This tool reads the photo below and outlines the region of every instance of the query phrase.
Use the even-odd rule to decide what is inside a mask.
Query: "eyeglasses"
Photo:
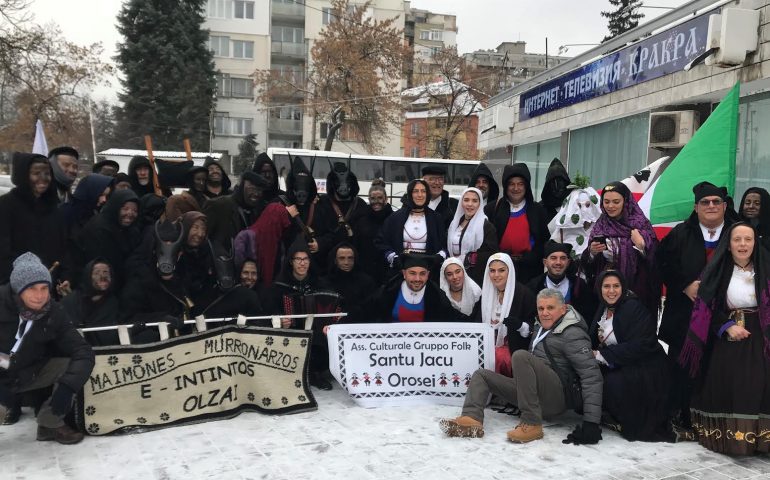
[[[723,205],[724,201],[720,199],[702,199],[698,201],[698,204],[705,207],[711,205],[718,206]]]
[[[309,257],[294,257],[293,256],[292,261],[302,264],[305,263],[309,263],[310,259]]]

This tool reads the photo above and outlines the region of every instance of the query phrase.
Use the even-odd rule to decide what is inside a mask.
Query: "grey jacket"
[[[529,351],[543,360],[556,371],[562,381],[565,392],[565,399],[569,408],[579,408],[581,403],[584,421],[596,423],[600,423],[602,408],[602,394],[603,378],[597,362],[594,358],[586,323],[577,311],[568,305],[567,313],[555,323],[550,332],[533,349],[531,341]],[[534,327],[533,340],[540,331],[540,324],[536,322]],[[548,352],[553,360],[553,365],[549,357]]]

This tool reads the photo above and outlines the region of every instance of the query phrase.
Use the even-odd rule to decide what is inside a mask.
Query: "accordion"
[[[335,292],[329,291],[318,291],[316,292],[301,294],[303,293],[284,294],[282,299],[283,303],[283,311],[284,315],[301,315],[339,313],[341,312],[341,303],[342,297]],[[312,328],[317,329],[339,321],[339,317],[327,317],[314,320]],[[299,329],[306,329],[305,319],[295,317],[292,321],[292,328]]]

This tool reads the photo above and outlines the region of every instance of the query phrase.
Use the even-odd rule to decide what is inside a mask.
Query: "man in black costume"
[[[566,199],[570,192],[567,187],[571,182],[567,170],[558,158],[554,158],[551,163],[547,172],[544,186],[541,195],[541,201],[539,202],[544,208],[547,214],[548,223],[556,214],[561,207],[564,200]]]
[[[239,232],[253,224],[258,217],[264,207],[263,194],[266,188],[269,188],[269,183],[262,177],[252,172],[245,172],[232,194],[209,199],[203,208],[203,213],[208,217],[208,234],[211,239],[224,246],[228,246]],[[211,178],[211,168],[208,176]]]
[[[481,191],[483,196],[481,206],[488,218],[492,218],[497,200],[499,196],[499,187],[493,176],[492,172],[487,165],[481,162],[474,171],[469,182],[468,187],[473,187],[477,188]]]
[[[367,299],[378,287],[372,277],[360,269],[358,259],[358,253],[351,243],[341,242],[329,252],[328,261],[328,273],[324,280],[333,290],[341,295],[341,309],[349,315],[341,320],[346,323],[365,323],[371,320],[366,313]]]

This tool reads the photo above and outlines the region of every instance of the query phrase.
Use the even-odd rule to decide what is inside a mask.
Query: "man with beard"
[[[203,166],[208,170],[208,175],[206,185],[206,189],[205,196],[210,199],[229,195],[233,193],[230,189],[231,185],[231,181],[221,164],[212,157],[206,157]]]
[[[147,194],[155,194],[154,182],[155,172],[148,158],[144,156],[136,155],[130,160],[128,168],[128,176],[131,184],[131,188],[139,199]],[[171,196],[171,191],[163,192],[165,196]]]
[[[46,157],[42,155],[16,152],[13,157],[13,167],[11,179],[15,186],[11,191],[0,197],[0,284],[7,283],[11,272],[13,259],[25,252],[30,251],[36,254],[46,266],[51,267],[55,262],[66,263],[67,249],[67,230],[63,213],[57,208],[58,202],[57,194],[52,182],[51,167]],[[59,276],[67,278],[66,272],[59,269]]]
[[[178,320],[190,319],[202,315],[208,317],[234,317],[240,314],[248,316],[258,316],[264,314],[259,299],[255,292],[242,287],[236,283],[232,257],[221,254],[207,238],[207,217],[199,212],[187,212],[179,223],[159,222],[154,226],[153,245],[145,245],[133,255],[131,261],[133,274],[122,294],[121,303],[127,320],[141,324],[156,321],[167,321],[176,324]],[[268,326],[267,320],[261,326]]]
[[[472,175],[468,187],[473,187],[477,188],[481,191],[483,196],[481,206],[488,218],[492,218],[494,207],[499,196],[499,187],[493,176],[491,171],[487,165],[482,162],[477,166]]]
[[[208,168],[201,166],[196,167],[192,167],[188,172],[186,177],[188,189],[186,193],[193,197],[197,203],[199,211],[202,208],[208,198],[206,194],[208,177]]]
[[[516,163],[504,167],[503,176],[504,198],[495,205],[493,216],[489,218],[494,225],[498,236],[500,252],[509,254],[515,266],[517,281],[525,284],[542,272],[543,246],[550,236],[547,225],[546,213],[543,207],[534,201],[531,185],[531,177],[528,167],[522,163]]]
[[[547,215],[547,223],[552,220],[561,206],[564,200],[570,193],[567,187],[571,182],[566,169],[559,159],[554,158],[551,163],[548,169],[544,186],[541,195],[541,202],[539,202],[545,210]]]
[[[203,207],[203,212],[208,218],[208,237],[224,246],[229,246],[238,233],[254,223],[264,208],[263,192],[269,187],[269,183],[262,177],[252,172],[245,172],[232,194],[209,199]],[[213,167],[209,172],[209,180],[211,177],[211,171],[217,167]]]
[[[452,307],[456,310],[458,319],[462,321],[473,322],[477,322],[481,320],[481,289],[477,283],[468,276],[461,261],[454,257],[450,257],[443,262],[440,273],[440,287],[444,292]]]
[[[388,200],[388,196],[385,187],[385,182],[381,179],[375,179],[372,183],[369,190],[369,208],[358,224],[356,231],[359,255],[356,260],[361,270],[368,273],[380,285],[384,283],[387,269],[380,252],[375,245],[375,240],[386,219],[393,213],[393,209]]]
[[[339,312],[339,296],[329,288],[327,284],[317,277],[307,244],[299,237],[288,249],[282,270],[268,294],[268,312],[274,315],[314,314]],[[310,372],[309,379],[310,384],[322,390],[332,390],[332,384],[325,378],[329,365],[328,345],[323,329],[332,321],[318,318],[313,321],[313,337],[311,347],[309,367]],[[281,328],[304,329],[304,319],[281,318]]]
[[[422,178],[429,184],[429,200],[428,207],[440,215],[443,221],[443,228],[448,229],[458,206],[458,200],[449,197],[449,192],[444,189],[446,173],[446,168],[440,164],[429,164],[422,168]]]
[[[113,193],[105,204],[100,213],[94,216],[83,228],[76,242],[80,249],[80,260],[79,265],[83,265],[97,258],[103,258],[112,266],[115,276],[113,281],[117,290],[122,287],[126,279],[125,261],[128,257],[141,242],[141,234],[138,224],[139,200],[133,190],[122,190]]]
[[[325,283],[342,296],[341,303],[343,311],[349,314],[341,320],[347,323],[368,322],[370,315],[366,315],[366,298],[378,288],[373,278],[359,268],[358,263],[357,253],[353,245],[347,242],[341,242],[330,251],[329,258],[328,274],[324,279]]]
[[[34,254],[27,252],[14,259],[9,285],[0,286],[0,423],[11,424],[17,422],[21,413],[19,398],[20,393],[40,391],[53,386],[53,392],[42,405],[37,415],[37,441],[55,441],[62,444],[72,444],[80,442],[84,435],[66,425],[64,419],[74,406],[76,395],[88,379],[94,366],[94,355],[92,349],[79,334],[60,305],[51,299],[51,277],[49,271]]]
[[[378,291],[372,300],[372,304],[377,306],[371,310],[381,323],[416,322],[444,322],[454,320],[457,316],[455,312],[444,293],[435,283],[429,281],[430,271],[435,265],[435,256],[415,253],[410,254],[406,253],[400,256],[402,277],[395,277]]]
[[[565,243],[559,243],[550,239],[545,245],[543,264],[546,268],[546,272],[535,277],[527,283],[527,287],[535,294],[545,288],[555,289],[561,292],[567,304],[572,305],[583,318],[592,318],[598,307],[598,300],[595,294],[588,286],[586,282],[570,269],[572,264],[571,257],[572,245]]]
[[[723,232],[733,223],[725,217],[727,193],[726,188],[716,186],[708,182],[701,182],[693,187],[694,199],[694,210],[688,219],[673,228],[661,242],[655,257],[660,276],[666,287],[666,298],[659,331],[659,338],[668,344],[668,355],[671,360],[672,374],[670,405],[671,413],[677,416],[674,420],[676,433],[687,437],[692,427],[689,407],[692,387],[688,372],[677,363],[688,330],[694,304],[700,283],[700,276],[713,254]]]
[[[287,194],[279,189],[278,174],[275,164],[265,152],[263,152],[258,155],[252,168],[253,172],[264,177],[270,184],[270,187],[265,192],[265,201],[268,203],[275,201],[279,195],[283,195]]]
[[[61,146],[50,151],[48,156],[54,176],[54,182],[60,204],[69,201],[71,197],[71,193],[70,189],[77,177],[78,173],[78,169],[79,153],[74,148],[67,146]]]
[[[319,258],[325,258],[333,246],[343,241],[347,241],[355,245],[359,241],[356,232],[359,223],[366,214],[368,210],[365,202],[357,196],[360,188],[356,177],[344,163],[335,161],[327,177],[327,195],[320,198],[317,209],[316,236]]]

